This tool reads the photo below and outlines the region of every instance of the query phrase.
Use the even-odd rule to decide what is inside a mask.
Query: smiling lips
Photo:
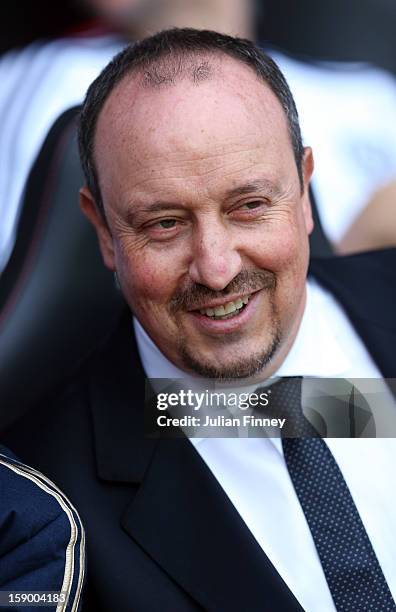
[[[200,309],[200,313],[212,319],[216,320],[227,319],[237,315],[248,303],[250,295],[237,299],[212,308],[208,307],[209,308]]]

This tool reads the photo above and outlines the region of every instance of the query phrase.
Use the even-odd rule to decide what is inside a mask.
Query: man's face
[[[173,363],[185,370],[212,377],[230,378],[269,375],[280,365],[293,343],[305,305],[305,282],[308,259],[308,233],[313,229],[306,186],[313,167],[309,149],[304,158],[305,191],[302,195],[284,113],[274,94],[246,67],[228,58],[216,61],[215,75],[198,85],[184,79],[174,85],[157,88],[141,88],[134,77],[126,77],[108,99],[98,121],[95,144],[95,158],[108,224],[108,230],[97,213],[87,191],[82,192],[82,207],[96,226],[106,266],[116,271],[123,293],[133,312],[157,346]]]

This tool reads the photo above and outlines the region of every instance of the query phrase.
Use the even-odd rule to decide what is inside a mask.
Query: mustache
[[[242,270],[222,291],[215,291],[203,285],[195,283],[177,292],[172,298],[169,305],[172,315],[180,310],[193,310],[198,309],[201,305],[210,300],[222,298],[234,294],[248,294],[262,289],[273,290],[276,286],[276,277],[271,271],[261,270],[252,271]]]

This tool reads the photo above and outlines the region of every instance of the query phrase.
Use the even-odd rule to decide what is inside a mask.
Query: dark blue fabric
[[[51,482],[38,472],[21,463],[3,447],[0,448],[0,591],[53,591],[60,592],[63,588],[70,598],[66,610],[71,610],[75,601],[80,599],[80,593],[83,582],[85,558],[82,527],[78,516],[66,498]],[[14,606],[9,610],[38,610],[33,606]],[[56,610],[56,605],[44,608],[48,610]]]

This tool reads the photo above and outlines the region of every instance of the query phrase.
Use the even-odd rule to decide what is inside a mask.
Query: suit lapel
[[[187,439],[168,440],[159,442],[143,482],[122,520],[123,527],[160,566],[207,610],[237,612],[244,610],[251,612],[280,609],[293,611],[302,610],[298,603],[257,543],[218,483],[199,455]]]
[[[122,518],[122,528],[166,573],[208,611],[239,612],[244,609],[251,612],[280,609],[303,612],[301,607],[261,549],[214,477],[192,445],[186,438],[153,440],[143,437],[144,375],[134,342],[130,316],[126,315],[117,331],[94,364],[89,392],[94,427],[97,467],[100,480],[116,483],[135,483],[139,487]]]

